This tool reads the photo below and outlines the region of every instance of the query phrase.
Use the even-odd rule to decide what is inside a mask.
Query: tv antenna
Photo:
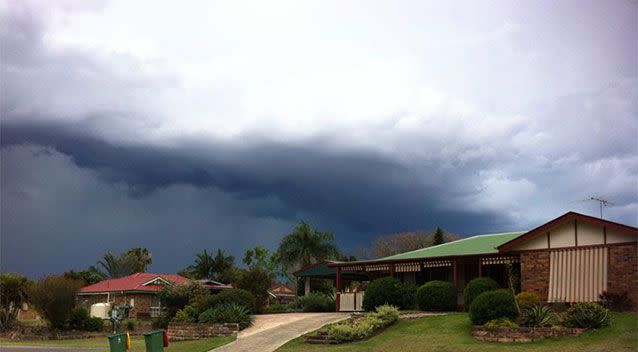
[[[603,216],[603,207],[607,207],[608,206],[613,205],[615,204],[601,197],[591,197],[585,200],[591,201],[595,201],[599,203],[600,217],[602,220]]]

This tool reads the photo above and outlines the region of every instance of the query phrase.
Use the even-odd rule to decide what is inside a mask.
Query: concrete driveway
[[[345,319],[350,315],[347,313],[284,313],[280,314],[270,314],[256,315],[254,325],[242,331],[238,335],[237,340],[231,343],[212,350],[215,352],[232,352],[245,351],[264,352],[273,351],[287,342],[297,337],[306,333],[317,329],[326,324]]]

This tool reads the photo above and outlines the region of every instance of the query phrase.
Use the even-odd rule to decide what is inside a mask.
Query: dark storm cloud
[[[496,223],[506,223],[501,217],[491,214],[444,210],[437,207],[447,190],[426,187],[421,181],[435,176],[419,174],[420,170],[411,169],[396,162],[366,153],[336,153],[322,152],[320,148],[298,147],[271,144],[261,144],[244,147],[236,147],[211,144],[205,147],[190,142],[191,148],[171,149],[158,147],[113,145],[89,136],[70,132],[69,128],[59,126],[6,124],[2,128],[2,146],[30,143],[52,147],[64,154],[69,155],[77,166],[95,170],[103,180],[112,183],[122,182],[130,186],[134,196],[142,197],[155,190],[175,184],[186,184],[198,187],[215,187],[240,199],[262,198],[272,196],[282,200],[289,208],[304,211],[329,224],[342,226],[356,233],[367,234],[434,226],[438,223],[449,223],[454,219],[465,219],[455,224],[455,231],[466,232],[481,231]],[[289,219],[293,217],[294,211],[284,214],[269,214]],[[349,245],[359,239],[351,238]]]

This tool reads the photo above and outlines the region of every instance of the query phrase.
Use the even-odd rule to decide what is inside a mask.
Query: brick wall
[[[521,291],[527,291],[534,292],[539,295],[541,301],[547,301],[548,294],[549,274],[549,266],[550,262],[549,255],[549,251],[534,251],[530,252],[523,252],[520,254],[521,270]]]
[[[133,307],[129,313],[129,318],[134,319],[150,319],[150,308],[155,300],[155,294],[133,293],[126,293],[122,294],[116,293],[112,293],[109,298],[112,306],[130,304],[132,298],[134,301]],[[107,294],[99,294],[97,295],[86,295],[78,296],[78,305],[83,306],[90,310],[90,305],[97,303],[106,303],[107,299]]]
[[[168,326],[167,333],[170,341],[193,340],[218,336],[229,336],[233,335],[236,336],[239,330],[239,325],[235,323],[215,324],[203,324],[177,323],[171,322]]]
[[[632,302],[632,310],[638,310],[638,242],[633,244],[610,246],[609,249],[608,286],[608,291],[615,293],[627,293]]]

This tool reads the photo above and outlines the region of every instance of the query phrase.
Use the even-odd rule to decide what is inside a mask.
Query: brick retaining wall
[[[489,329],[482,326],[472,326],[472,336],[477,339],[482,341],[499,342],[530,342],[551,337],[566,336],[576,336],[582,333],[585,329],[571,328],[532,327],[508,328],[491,328]]]
[[[235,323],[213,324],[180,323],[171,322],[168,326],[167,333],[170,341],[193,340],[218,336],[229,336],[234,335],[236,336],[239,330],[239,324]]]

